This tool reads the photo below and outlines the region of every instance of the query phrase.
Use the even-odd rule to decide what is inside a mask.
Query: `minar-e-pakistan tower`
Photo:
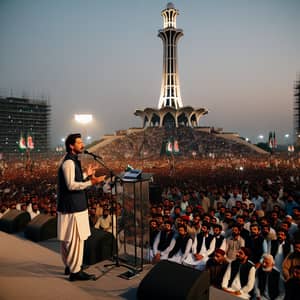
[[[176,16],[180,13],[174,8],[173,4],[169,3],[166,9],[162,11],[163,21],[163,29],[159,30],[158,36],[162,39],[163,43],[163,69],[161,90],[158,108],[169,106],[177,109],[183,107],[182,103],[180,91],[179,76],[178,72],[177,57],[177,43],[180,37],[183,36],[183,31],[176,28]]]
[[[163,45],[163,65],[162,80],[160,96],[158,105],[158,109],[152,108],[147,108],[143,110],[136,110],[135,115],[141,117],[143,120],[143,127],[165,127],[169,128],[182,126],[191,127],[197,127],[202,116],[209,112],[204,108],[196,109],[190,106],[184,107],[181,96],[178,69],[177,46],[178,40],[183,34],[182,29],[176,28],[176,18],[179,13],[179,11],[175,8],[173,3],[168,3],[166,8],[161,13],[163,20],[163,29],[159,30],[158,36],[162,39]]]
[[[102,156],[106,156],[118,160],[121,158],[154,159],[166,154],[166,152],[174,153],[189,157],[199,154],[204,155],[217,151],[222,156],[231,155],[234,153],[266,153],[261,149],[239,138],[237,134],[213,130],[209,127],[202,127],[198,124],[202,116],[209,112],[204,108],[195,109],[190,106],[183,106],[183,102],[181,97],[178,67],[177,45],[180,38],[183,34],[182,30],[176,28],[176,18],[179,13],[172,3],[168,3],[166,7],[161,13],[163,20],[163,29],[159,30],[158,35],[161,39],[163,43],[163,64],[161,90],[157,108],[146,108],[143,110],[136,110],[135,115],[142,118],[143,128],[131,128],[125,131],[122,130],[113,135],[109,135],[98,144],[89,149]],[[173,141],[173,147],[169,148]]]

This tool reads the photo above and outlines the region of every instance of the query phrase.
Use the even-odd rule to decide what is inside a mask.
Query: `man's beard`
[[[263,267],[262,270],[266,272],[268,272],[272,271],[272,267]]]

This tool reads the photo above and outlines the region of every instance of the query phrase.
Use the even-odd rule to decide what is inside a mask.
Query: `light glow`
[[[75,114],[74,117],[75,121],[81,124],[87,124],[91,122],[92,122],[93,118],[93,115],[91,114]]]

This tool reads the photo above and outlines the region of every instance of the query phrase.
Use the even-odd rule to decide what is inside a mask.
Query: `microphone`
[[[84,150],[84,154],[87,154],[91,156],[95,159],[98,158],[98,159],[102,159],[102,157],[88,151],[89,150]]]

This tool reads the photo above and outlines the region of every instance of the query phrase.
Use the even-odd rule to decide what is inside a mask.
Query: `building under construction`
[[[0,97],[0,153],[16,153],[20,150],[28,150],[36,152],[45,152],[49,150],[50,140],[50,116],[51,108],[48,101],[13,97]]]
[[[294,86],[295,91],[294,96],[295,96],[294,109],[294,126],[295,144],[298,148],[300,145],[300,75],[299,73],[298,79],[295,84],[295,88]]]

